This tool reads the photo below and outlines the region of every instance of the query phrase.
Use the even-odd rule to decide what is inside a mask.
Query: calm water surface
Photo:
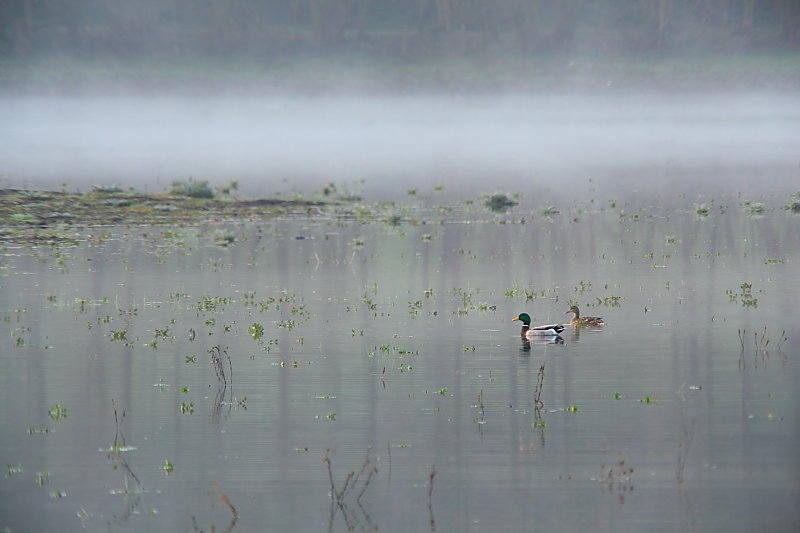
[[[16,531],[221,531],[232,524],[231,504],[239,514],[232,531],[791,531],[800,528],[798,338],[800,219],[778,208],[752,218],[733,199],[718,201],[700,218],[690,197],[667,209],[602,201],[562,207],[552,219],[536,214],[537,204],[524,202],[508,213],[490,214],[478,203],[416,213],[410,207],[401,225],[365,224],[333,217],[178,228],[61,229],[77,246],[4,244],[0,274],[0,402],[0,460],[9,470],[0,482],[0,526]],[[567,322],[571,303],[608,322],[602,329],[565,330],[562,343],[522,342],[514,316],[527,311],[538,323]],[[209,350],[220,346],[225,383],[217,376]],[[228,235],[236,237],[232,246],[217,246]],[[341,499],[332,504],[332,482]]]

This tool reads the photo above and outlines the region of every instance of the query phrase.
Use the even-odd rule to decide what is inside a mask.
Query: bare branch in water
[[[232,515],[232,521],[225,529],[221,530],[221,533],[230,533],[234,528],[239,517],[238,513],[224,492],[217,484],[212,482],[212,489],[208,491],[211,494],[216,492],[220,495],[213,500],[211,506],[213,507],[218,500],[224,503]],[[191,516],[193,526],[195,533],[203,533],[203,531],[198,528],[195,517]],[[212,523],[211,532],[216,533],[216,528]]]

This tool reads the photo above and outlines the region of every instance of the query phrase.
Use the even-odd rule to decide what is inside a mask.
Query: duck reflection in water
[[[565,341],[561,336],[550,336],[552,337],[534,338],[522,338],[520,350],[521,353],[527,355],[531,350],[531,345],[538,345],[542,346],[551,345],[563,345]]]

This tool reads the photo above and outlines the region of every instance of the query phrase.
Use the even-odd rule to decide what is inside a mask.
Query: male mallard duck
[[[597,317],[581,317],[579,309],[577,306],[572,306],[565,314],[573,313],[574,315],[570,322],[570,326],[601,326],[605,324],[603,318]]]
[[[554,324],[530,327],[531,319],[529,315],[525,313],[521,313],[518,317],[512,319],[512,321],[523,321],[523,326],[521,330],[521,336],[524,338],[535,336],[557,336],[566,328],[559,324]]]

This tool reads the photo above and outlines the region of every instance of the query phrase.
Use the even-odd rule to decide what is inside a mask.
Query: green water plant
[[[123,341],[127,342],[128,340],[126,337],[128,330],[126,329],[127,330],[117,331],[112,330],[111,333],[111,341]]]
[[[765,204],[758,202],[744,201],[741,205],[745,212],[747,216],[754,218],[761,218],[765,215],[767,208]]]
[[[50,418],[56,421],[61,421],[67,417],[66,408],[60,404],[56,404],[52,409],[48,410],[48,414]]]
[[[699,204],[694,204],[694,209],[695,215],[699,218],[703,218],[707,217],[710,213],[710,207],[704,203]]]
[[[539,209],[538,214],[543,218],[552,220],[561,213],[555,206],[547,206]]]
[[[790,198],[788,202],[784,204],[782,208],[793,215],[800,215],[800,190],[790,196]]]
[[[261,340],[264,334],[264,328],[262,324],[258,323],[254,323],[253,325],[248,328],[248,332],[254,340],[259,341]]]
[[[236,235],[233,231],[226,229],[218,229],[213,233],[212,240],[215,245],[221,247],[227,247],[232,244],[234,244],[236,239]]]
[[[484,205],[493,212],[504,212],[518,204],[518,202],[514,201],[510,196],[505,193],[500,192],[484,197]]]

